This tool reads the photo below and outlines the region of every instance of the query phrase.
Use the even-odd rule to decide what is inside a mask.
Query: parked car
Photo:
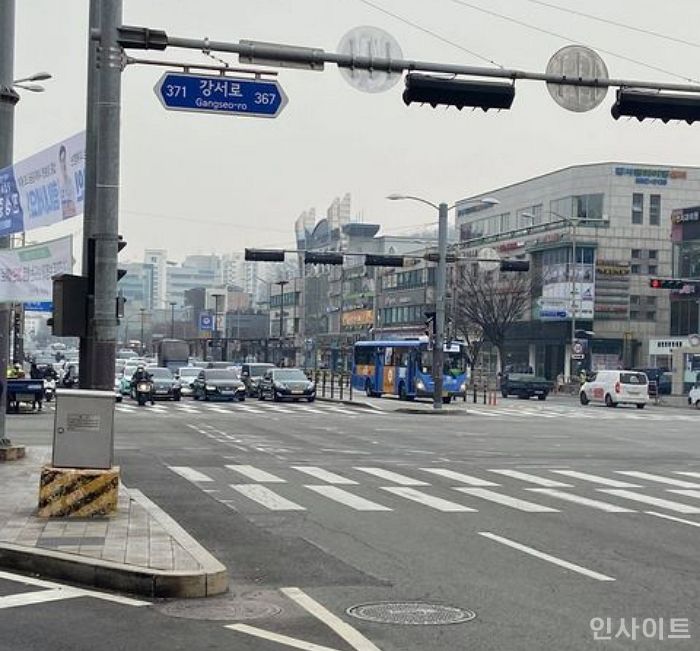
[[[154,399],[164,399],[177,401],[181,401],[181,386],[179,382],[168,369],[161,367],[147,367],[146,370],[151,376],[153,385],[152,392]]]
[[[287,399],[297,401],[303,398],[312,403],[316,396],[316,388],[314,383],[310,381],[301,369],[295,368],[273,368],[265,372],[258,389],[258,400],[270,399],[276,401]]]
[[[246,388],[247,395],[252,397],[259,396],[258,386],[264,375],[267,371],[275,368],[274,364],[264,363],[243,363],[241,370],[240,377]]]
[[[194,382],[202,369],[201,367],[186,366],[178,369],[176,376],[179,380],[181,385],[181,394],[184,396],[189,396],[193,395],[194,387]]]
[[[224,369],[201,369],[193,384],[193,396],[196,401],[202,399],[206,401],[213,399],[233,400],[244,401],[246,394],[245,386],[231,371]]]
[[[600,370],[589,378],[580,388],[580,401],[582,405],[587,405],[591,402],[600,402],[609,407],[616,407],[620,404],[634,404],[639,409],[643,409],[649,401],[648,390],[648,379],[645,373],[626,370]]]

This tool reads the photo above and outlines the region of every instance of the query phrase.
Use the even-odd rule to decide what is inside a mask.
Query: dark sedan
[[[181,401],[181,384],[173,375],[169,369],[162,367],[147,367],[146,370],[151,376],[153,384],[153,397],[157,400],[168,400]]]
[[[193,390],[193,396],[196,401],[202,399],[206,401],[213,399],[232,400],[244,401],[246,396],[245,386],[232,371],[219,369],[202,369],[192,384]]]
[[[268,398],[277,401],[286,399],[297,401],[304,398],[309,402],[314,402],[316,395],[316,388],[314,383],[309,380],[302,370],[291,368],[273,368],[265,373],[259,385],[259,399],[264,400]]]

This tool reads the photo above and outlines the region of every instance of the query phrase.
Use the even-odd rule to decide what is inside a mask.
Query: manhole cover
[[[275,616],[281,612],[281,608],[273,604],[255,600],[242,598],[207,598],[194,600],[180,600],[166,603],[158,607],[159,611],[168,616],[179,618],[202,620],[227,621],[239,621],[265,618]]]
[[[382,623],[408,625],[442,625],[469,622],[477,616],[473,611],[451,606],[418,602],[380,602],[378,603],[362,604],[350,607],[346,612],[350,615],[364,620]]]

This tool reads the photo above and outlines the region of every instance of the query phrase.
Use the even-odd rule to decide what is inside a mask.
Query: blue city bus
[[[417,397],[432,397],[434,389],[432,370],[433,352],[429,350],[427,336],[417,339],[361,341],[355,343],[354,349],[352,383],[355,390],[363,391],[369,396],[393,395],[405,400],[412,400]],[[447,403],[456,397],[463,397],[466,391],[467,375],[467,357],[462,343],[455,342],[445,345],[444,349],[443,402]]]

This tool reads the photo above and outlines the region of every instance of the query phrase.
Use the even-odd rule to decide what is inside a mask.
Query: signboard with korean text
[[[52,300],[52,279],[54,275],[70,273],[73,267],[72,244],[72,237],[68,236],[41,244],[21,248],[0,250],[0,302],[39,302]]]
[[[0,170],[0,237],[51,225],[82,214],[84,197],[85,131],[81,132],[21,161]]]
[[[627,320],[629,312],[630,263],[621,261],[598,259],[596,263],[595,274],[595,284],[596,288],[594,314],[596,320]]]

